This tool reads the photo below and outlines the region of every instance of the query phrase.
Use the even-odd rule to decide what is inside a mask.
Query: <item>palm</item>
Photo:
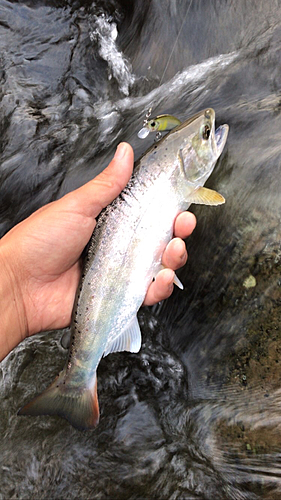
[[[30,334],[43,329],[60,328],[69,325],[72,307],[76,289],[78,284],[80,272],[79,258],[92,233],[95,223],[94,219],[83,214],[79,207],[73,207],[73,198],[69,195],[62,201],[50,204],[32,215],[25,223],[23,234],[18,234],[21,250],[22,259],[20,265],[25,274],[22,281],[29,281],[29,293],[24,295],[25,309],[29,311],[29,328]],[[64,203],[63,210],[61,210],[61,203]],[[17,230],[22,230],[20,225]]]

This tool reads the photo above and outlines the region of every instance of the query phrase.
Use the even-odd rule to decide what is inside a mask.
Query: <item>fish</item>
[[[71,325],[71,340],[66,365],[52,384],[43,392],[19,411],[19,415],[57,415],[66,419],[75,427],[82,430],[95,428],[99,420],[99,408],[97,390],[97,369],[101,358],[115,352],[128,351],[135,354],[141,349],[141,333],[137,313],[144,300],[148,287],[160,268],[163,251],[173,235],[174,222],[178,214],[194,203],[217,206],[225,202],[224,196],[204,186],[224,148],[228,133],[228,125],[223,125],[215,129],[215,110],[208,108],[196,114],[176,127],[158,142],[150,147],[136,163],[130,181],[118,197],[101,213],[89,244],[74,304]]]
[[[147,137],[151,132],[156,132],[169,131],[176,127],[176,126],[180,125],[181,121],[175,117],[171,115],[166,114],[162,114],[148,120],[145,120],[143,128],[137,134],[139,138],[143,139]]]

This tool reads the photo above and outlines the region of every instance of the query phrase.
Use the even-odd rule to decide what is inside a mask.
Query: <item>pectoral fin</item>
[[[216,206],[225,203],[225,198],[217,192],[213,190],[204,187],[200,187],[192,193],[188,198],[188,201],[191,203],[202,204]]]
[[[107,343],[103,356],[106,356],[111,353],[116,352],[127,351],[135,353],[139,352],[141,345],[141,332],[136,315],[126,329],[116,338],[112,341]]]

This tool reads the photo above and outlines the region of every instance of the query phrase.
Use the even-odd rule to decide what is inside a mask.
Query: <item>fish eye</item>
[[[150,123],[151,127],[155,127],[156,123],[157,122],[153,121]]]
[[[203,128],[202,133],[202,137],[204,140],[208,140],[210,136],[211,130],[209,126],[207,125],[206,124]]]

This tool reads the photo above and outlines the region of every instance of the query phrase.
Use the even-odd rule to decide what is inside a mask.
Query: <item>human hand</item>
[[[24,338],[39,331],[66,327],[70,322],[73,303],[81,272],[80,257],[83,249],[89,240],[95,226],[95,218],[103,208],[113,200],[127,184],[133,170],[133,150],[128,144],[123,143],[118,147],[114,158],[106,169],[93,180],[62,198],[43,207],[15,227],[0,240],[0,261],[3,271],[0,280],[0,298],[5,298],[7,306],[0,332],[0,360]],[[145,298],[144,305],[151,305],[169,296],[173,289],[174,270],[185,264],[187,257],[185,245],[182,239],[190,235],[196,224],[195,216],[185,211],[176,218],[174,232],[176,237],[171,241],[164,252],[162,262],[166,268],[159,272],[154,282],[150,285]]]

